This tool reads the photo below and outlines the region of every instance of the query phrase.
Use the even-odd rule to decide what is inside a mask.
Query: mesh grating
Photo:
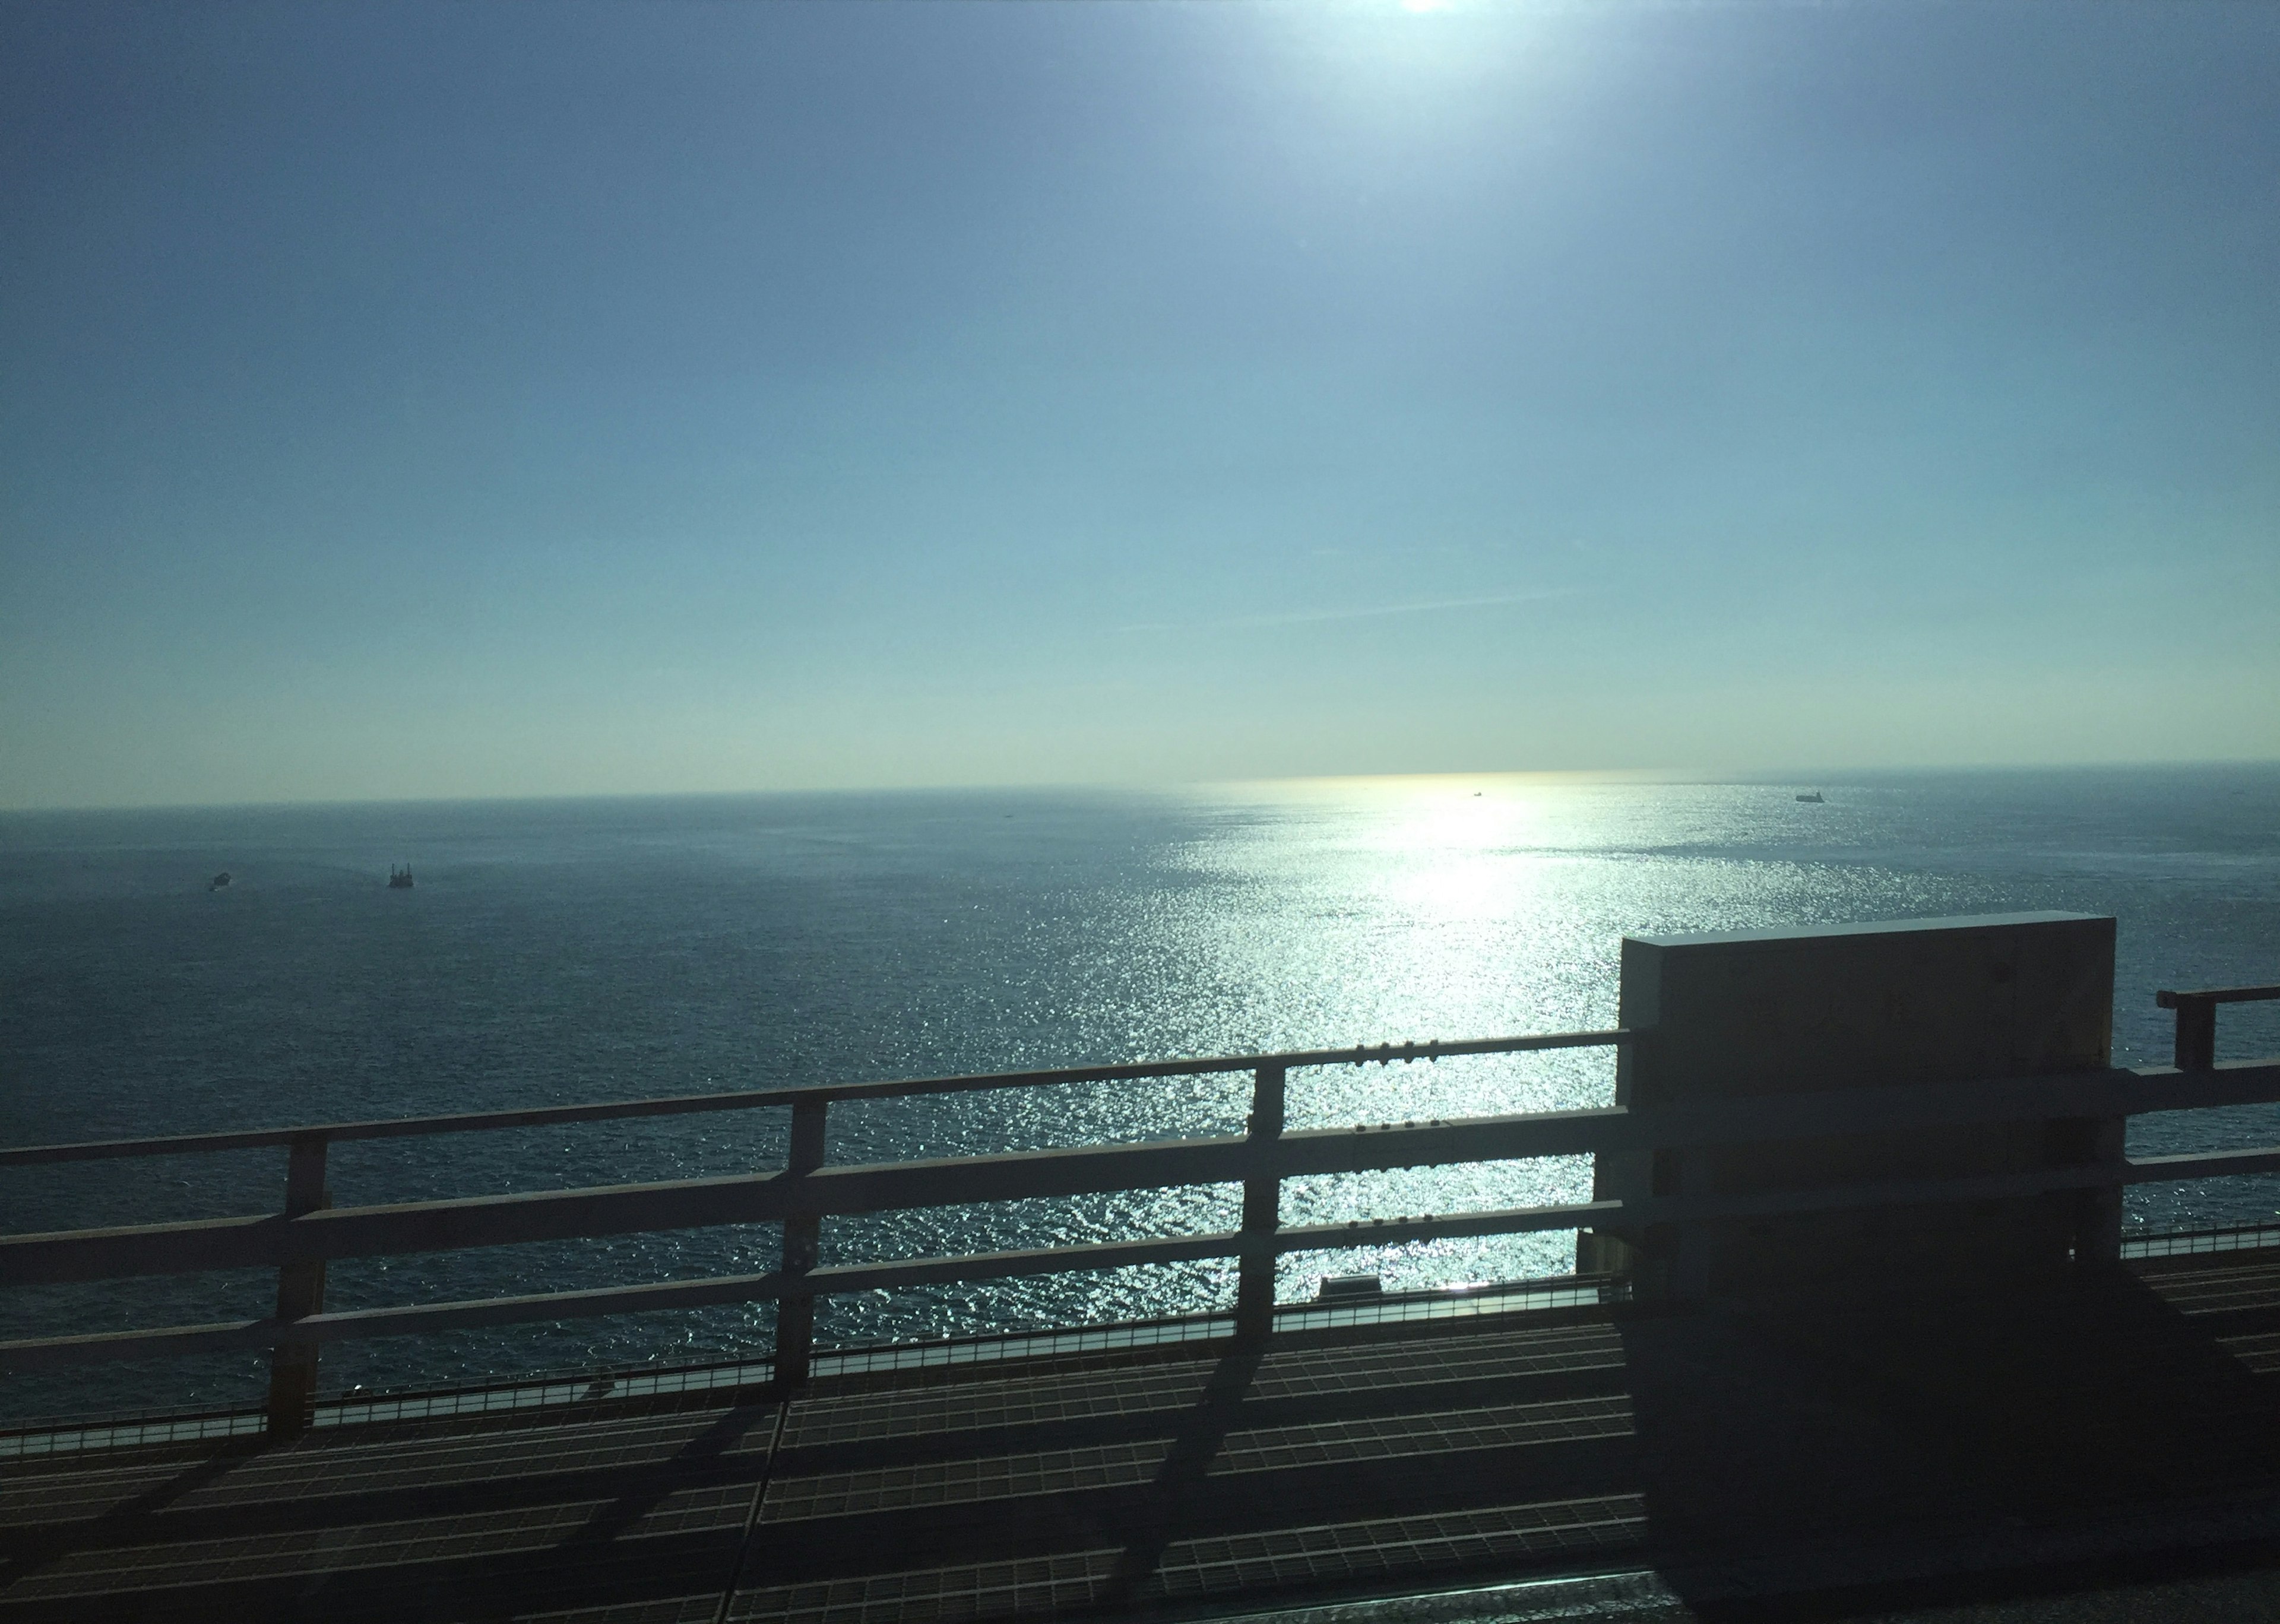
[[[2280,1246],[2280,1226],[2261,1225],[2207,1230],[2127,1234],[2121,1243],[2121,1256],[2127,1260],[2260,1249]]]
[[[1299,1584],[1336,1582],[1611,1552],[1637,1547],[1645,1538],[1647,1514],[1640,1496],[1626,1495],[1587,1500],[1486,1508],[1455,1513],[1313,1527],[1262,1534],[1185,1542],[1168,1550],[1159,1569],[1160,1586],[1169,1597],[1187,1597]]]

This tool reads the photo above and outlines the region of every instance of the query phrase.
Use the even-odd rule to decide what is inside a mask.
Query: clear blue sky
[[[1446,770],[1851,766],[2280,757],[2280,7],[2265,4],[1450,5],[135,5],[0,7],[0,806],[1113,780]]]

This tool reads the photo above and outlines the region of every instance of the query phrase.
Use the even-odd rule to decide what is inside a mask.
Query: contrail
[[[1145,633],[1271,627],[1376,618],[1540,601],[1574,595],[1574,589],[1546,589],[1512,593],[1352,608],[1298,611],[1208,620],[1132,624],[1115,628],[1121,633]]]

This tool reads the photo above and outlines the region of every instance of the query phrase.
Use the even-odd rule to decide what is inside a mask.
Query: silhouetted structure
[[[284,1212],[258,1219],[0,1238],[0,1285],[269,1265],[280,1272],[272,1318],[0,1344],[10,1366],[245,1346],[277,1350],[268,1412],[0,1439],[0,1619],[781,1620],[784,1624],[927,1624],[1194,1609],[1237,1611],[1442,1590],[1384,1615],[1445,1620],[1684,1604],[1714,1618],[1777,1596],[1896,1599],[2133,1582],[2224,1586],[2242,1617],[2269,1612],[2280,1482],[2280,1228],[2123,1239],[2114,1195],[2125,1183],[2280,1169],[2280,1148],[2131,1158],[2118,1128],[2132,1113],[2280,1098],[2280,1064],[2215,1059],[2214,1007],[2280,988],[2163,992],[2178,1014],[2178,1066],[2110,1068],[2111,920],[2047,915],[1626,943],[1621,1030],[743,1094],[0,1152],[0,1166],[275,1146],[289,1151]],[[724,1179],[365,1208],[329,1205],[325,1151],[332,1141],[771,1106],[793,1112],[785,1168]],[[327,1339],[740,1300],[781,1305],[775,1357],[745,1366],[389,1399],[317,1397],[315,1351]],[[1243,1137],[859,1167],[827,1165],[823,1125],[833,1101],[1234,1070],[1253,1074],[1253,1113]],[[817,1295],[1215,1257],[1237,1261],[1233,1312],[1171,1321],[839,1352],[810,1346]],[[782,1257],[765,1274],[451,1304],[327,1311],[327,1259],[751,1220],[782,1224]],[[1244,1185],[1242,1229],[977,1256],[819,1264],[820,1226],[837,1215],[1187,1182]],[[1284,1089],[1294,1069],[1598,1044],[1620,1049],[1622,1098],[1613,1109],[1285,1132]],[[1600,1158],[1593,1202],[1299,1228],[1278,1221],[1284,1177],[1583,1151]],[[1400,1239],[1583,1227],[1586,1273],[1513,1287],[1399,1296],[1349,1288],[1278,1307],[1270,1290],[1277,1255]]]

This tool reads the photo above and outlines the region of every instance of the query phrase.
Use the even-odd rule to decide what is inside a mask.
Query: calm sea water
[[[1621,935],[2054,908],[2118,916],[2117,1060],[2165,1060],[2169,1034],[2154,988],[2280,980],[2280,767],[1885,777],[1829,785],[1584,783],[1507,778],[1347,781],[1160,795],[904,794],[0,816],[0,1142],[17,1144],[947,1072],[1612,1025]],[[748,1171],[777,1162],[785,1123],[773,1112],[340,1146],[329,1181],[341,1205]],[[1248,1099],[1237,1081],[1181,1081],[846,1106],[834,1112],[833,1159],[866,1160],[1239,1130]],[[773,1328],[766,1306],[366,1344],[327,1352],[327,1386],[419,1384],[765,1350]],[[757,1270],[774,1258],[775,1231],[765,1228],[335,1266],[333,1308]],[[875,1297],[828,1305],[819,1333],[838,1343],[1180,1312],[1229,1300],[1230,1272],[1217,1265]],[[23,1231],[273,1210],[282,1196],[282,1153],[272,1151],[0,1173],[0,1228]],[[1298,1074],[1293,1125],[1603,1103],[1613,1078],[1605,1051]],[[1234,1225],[1236,1192],[1221,1189],[1032,1204],[827,1227],[827,1262]],[[259,1274],[13,1292],[0,1298],[0,1336],[264,1314],[274,1281]],[[1580,1197],[1589,1166],[1563,1160],[1317,1181],[1290,1190],[1285,1217],[1303,1221]],[[24,1415],[253,1397],[255,1361],[112,1365],[0,1384],[0,1413]],[[1303,1297],[1321,1272],[1375,1269],[1397,1287],[1564,1273],[1573,1237],[1558,1234],[1288,1260],[1283,1294]],[[2134,1194],[2134,1217],[2161,1226],[2261,1220],[2280,1206],[2269,1180]],[[2137,1147],[2280,1140],[2278,1112],[2143,1120]],[[2280,1051],[2280,1010],[2226,1011],[2223,1053]],[[416,889],[385,889],[390,862],[414,864]]]

